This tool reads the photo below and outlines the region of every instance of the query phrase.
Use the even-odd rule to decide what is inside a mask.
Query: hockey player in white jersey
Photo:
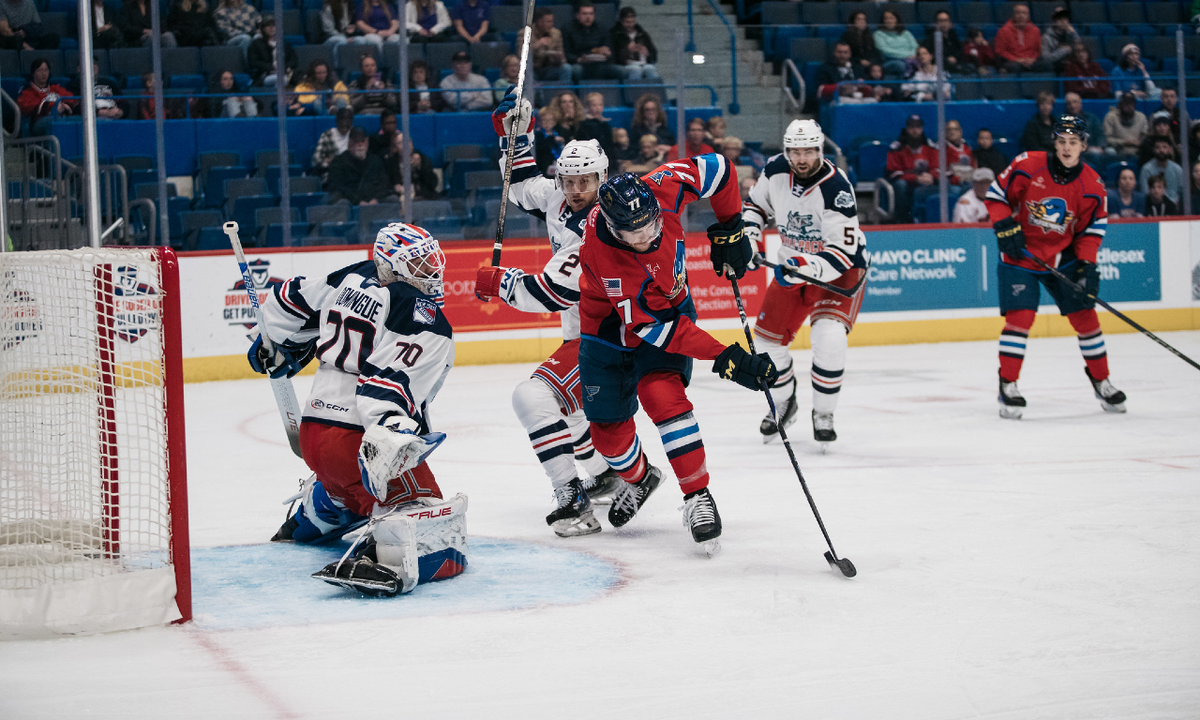
[[[378,232],[371,260],[352,264],[320,278],[294,277],[274,288],[261,304],[265,326],[257,329],[247,358],[255,371],[276,377],[293,375],[315,356],[320,364],[301,418],[300,439],[302,457],[313,473],[295,500],[294,511],[271,540],[316,543],[331,541],[371,521],[370,531],[352,548],[356,551],[314,576],[370,594],[390,595],[411,590],[418,582],[454,576],[465,568],[465,495],[446,501],[425,459],[446,437],[431,430],[430,407],[454,361],[453,329],[441,311],[445,258],[436,240],[422,227],[393,223]],[[271,353],[262,344],[263,330],[275,344]]]
[[[778,406],[780,422],[787,426],[794,422],[798,409],[793,361],[788,348],[806,317],[811,316],[813,415],[814,439],[826,446],[837,438],[832,421],[842,383],[849,332],[853,327],[865,291],[861,284],[851,298],[809,283],[809,279],[848,290],[854,288],[866,272],[865,237],[859,226],[854,190],[845,174],[823,157],[824,134],[814,120],[795,120],[787,127],[783,139],[784,152],[771,158],[751,191],[743,213],[746,233],[763,253],[762,232],[773,218],[782,240],[774,282],[768,288],[754,331],[762,348],[780,370],[776,387],[790,387],[790,396]],[[775,418],[768,414],[759,427],[765,443],[779,435]]]
[[[482,298],[496,297],[517,310],[536,313],[559,312],[565,341],[533,374],[514,389],[512,404],[553,487],[556,509],[545,519],[557,535],[567,537],[594,533],[602,530],[591,509],[592,501],[609,499],[621,480],[593,448],[588,421],[584,418],[578,364],[579,337],[579,249],[587,216],[597,200],[599,187],[606,179],[608,159],[596,140],[573,140],[565,145],[557,161],[556,179],[546,178],[538,171],[534,157],[532,108],[526,99],[518,112],[512,88],[493,114],[493,125],[500,138],[502,170],[511,123],[519,123],[513,158],[509,199],[524,211],[546,222],[554,255],[539,274],[531,274],[515,268],[482,266],[477,273],[476,294]],[[583,479],[577,471],[576,461],[584,468]]]

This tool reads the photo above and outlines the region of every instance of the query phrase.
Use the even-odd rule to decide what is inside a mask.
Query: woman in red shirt
[[[70,96],[70,92],[61,86],[49,83],[50,67],[47,60],[39,58],[32,63],[29,82],[18,96],[17,103],[22,114],[30,119],[30,136],[50,135],[50,123],[56,106],[60,115],[68,115],[72,112],[69,104],[61,102],[61,98]]]
[[[1064,65],[1062,75],[1065,79],[1064,84],[1065,92],[1075,92],[1085,99],[1105,99],[1111,97],[1110,84],[1102,67],[1091,58],[1090,50],[1084,43],[1076,43],[1073,47],[1073,52]]]

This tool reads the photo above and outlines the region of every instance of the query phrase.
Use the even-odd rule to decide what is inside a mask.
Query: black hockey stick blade
[[[835,286],[818,280],[812,279],[802,275],[791,267],[784,265],[783,268],[785,273],[812,285],[845,297],[853,297],[865,282],[867,278],[867,272],[864,272],[855,285],[848,289]],[[759,255],[758,263],[767,268],[774,269],[780,265],[766,260]],[[870,263],[867,268],[869,271]]]
[[[839,570],[845,577],[849,578],[856,577],[857,571],[852,562],[847,558],[835,558],[830,551],[825,551],[824,556],[830,566]]]

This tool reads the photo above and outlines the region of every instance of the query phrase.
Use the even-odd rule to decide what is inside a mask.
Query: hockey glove
[[[517,134],[520,135],[532,132],[533,128],[533,120],[532,107],[528,99],[522,97],[520,111],[517,113],[516,85],[509,87],[502,101],[494,111],[492,117],[494,129],[499,136],[507,137],[514,119],[518,119]]]
[[[993,224],[1000,252],[1014,260],[1023,258],[1026,245],[1025,235],[1020,225],[1015,218],[1009,217],[998,221]]]
[[[478,268],[475,286],[475,296],[485,301],[489,298],[498,297],[506,302],[510,300],[517,281],[522,274],[520,270],[493,266],[486,266]]]
[[[792,256],[776,266],[774,272],[776,282],[782,287],[790,287],[805,284],[805,279],[802,275],[816,277],[819,273],[819,266],[810,264],[804,256]]]
[[[707,230],[710,241],[710,254],[715,273],[723,277],[725,273],[725,266],[729,264],[735,278],[742,279],[753,256],[754,248],[744,231],[744,224],[742,216],[738,215],[728,221],[711,224]]]
[[[389,491],[389,483],[402,474],[420,465],[445,439],[445,433],[417,434],[418,424],[413,419],[397,414],[385,417],[380,423],[367,429],[363,436],[358,455],[362,484],[381,503],[386,502]]]
[[[762,252],[761,228],[754,222],[744,224],[744,233],[750,242],[752,250],[752,256],[746,267],[747,272],[753,271],[761,267],[765,259]]]
[[[1085,293],[1095,296],[1098,294],[1100,278],[1098,267],[1096,263],[1081,260],[1077,260],[1071,278],[1072,282]]]
[[[316,344],[315,340],[303,346],[286,347],[279,343],[273,343],[273,353],[268,351],[262,342],[261,334],[256,331],[251,337],[253,341],[248,353],[248,361],[254,371],[261,374],[268,374],[273,379],[295,377],[315,355]]]
[[[751,355],[739,345],[733,344],[724,349],[714,362],[713,371],[721,377],[753,390],[760,390],[773,386],[778,376],[778,372],[769,356],[764,353]]]

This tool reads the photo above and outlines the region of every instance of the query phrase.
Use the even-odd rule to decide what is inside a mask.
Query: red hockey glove
[[[490,266],[479,267],[477,272],[475,290],[476,297],[486,302],[489,298],[498,297],[507,300],[511,292],[517,271],[509,268]]]
[[[502,137],[507,137],[513,119],[518,117],[516,97],[516,86],[510,86],[501,102],[492,114],[493,126],[497,134]],[[533,119],[532,106],[527,98],[522,98],[517,129],[517,135],[533,132]]]

